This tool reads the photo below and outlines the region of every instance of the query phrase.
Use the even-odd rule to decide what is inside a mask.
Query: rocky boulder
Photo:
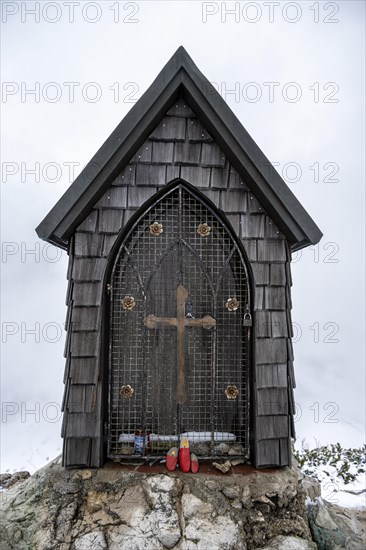
[[[237,472],[234,467],[230,474],[186,474],[146,468],[142,471],[110,464],[98,470],[64,470],[57,459],[27,479],[20,478],[2,493],[2,518],[0,531],[1,549],[12,550],[98,550],[102,549],[117,550],[246,550],[263,548],[270,549],[315,549],[308,524],[305,503],[306,496],[302,484],[303,477],[296,467],[269,471],[248,470]]]

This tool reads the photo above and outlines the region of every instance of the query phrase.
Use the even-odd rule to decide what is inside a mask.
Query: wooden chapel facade
[[[321,232],[221,97],[195,65],[183,47],[179,48],[138,102],[134,106],[36,230],[39,237],[69,252],[63,417],[63,464],[67,467],[100,467],[108,459],[131,459],[136,455],[136,432],[143,433],[145,444],[138,457],[147,459],[162,455],[184,432],[204,459],[236,454],[250,460],[256,467],[289,465],[291,461],[291,439],[294,435],[294,379],[291,318],[291,252],[320,241]]]

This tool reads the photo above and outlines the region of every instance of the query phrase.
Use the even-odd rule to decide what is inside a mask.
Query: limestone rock
[[[195,549],[200,550],[206,549],[213,550],[246,550],[246,545],[244,535],[240,525],[234,523],[231,519],[220,516],[211,521],[194,517],[188,523],[185,530],[185,535],[186,545],[181,547],[191,550]]]
[[[239,489],[237,486],[229,485],[227,486],[225,486],[222,490],[222,492],[227,498],[232,499],[237,499],[239,496]]]
[[[312,535],[320,550],[337,550],[343,548],[347,548],[347,550],[364,550],[365,546],[366,530],[366,510],[349,509],[345,509],[318,498],[309,504],[307,508],[309,522]]]
[[[222,473],[226,473],[231,469],[231,465],[230,461],[226,461],[222,464],[215,462],[213,462],[212,465],[217,469],[221,471]]]
[[[76,539],[74,544],[75,550],[100,550],[108,548],[103,532],[99,531],[95,531],[86,534]]]
[[[169,477],[165,475],[152,476],[147,479],[144,484],[144,488],[147,494],[152,509],[148,517],[149,522],[152,526],[152,531],[160,542],[167,548],[173,548],[177,543],[181,537],[179,518],[173,498],[179,493],[180,483],[179,479]]]
[[[8,489],[16,484],[25,480],[29,478],[31,474],[27,471],[20,471],[12,474],[7,473],[3,474],[0,475],[0,486],[4,488],[4,489]]]
[[[330,516],[330,515],[327,509],[324,505],[319,505],[318,510],[315,518],[315,522],[317,526],[322,528],[323,529],[330,530],[334,531],[337,530],[337,526]]]
[[[218,444],[214,449],[215,452],[222,454],[226,454],[228,453],[230,448],[228,444],[221,442],[223,443]]]
[[[316,544],[303,539],[298,537],[288,536],[279,536],[274,539],[266,546],[261,549],[262,550],[316,550],[317,548]]]
[[[0,527],[1,550],[81,550],[85,549],[130,550],[239,550],[267,547],[271,549],[313,548],[305,503],[306,495],[302,482],[303,478],[296,467],[270,471],[250,470],[243,475],[232,470],[229,476],[200,473],[193,475],[178,471],[157,473],[156,469],[140,472],[117,465],[107,465],[101,469],[64,470],[57,459],[26,479],[3,491],[1,500],[2,520]],[[336,550],[342,548],[357,550],[362,546],[364,516],[315,500],[308,510],[311,531],[321,550]],[[5,475],[4,482],[11,478]],[[326,506],[325,512],[319,507]]]
[[[305,493],[310,500],[314,500],[319,497],[321,496],[321,486],[317,479],[313,477],[308,476],[304,476],[304,478],[302,481],[302,486],[303,488]]]
[[[228,452],[229,455],[243,455],[245,451],[242,445],[235,445],[230,448]]]
[[[205,502],[193,495],[189,493],[187,494],[183,494],[181,502],[183,514],[184,518],[188,519],[194,516],[198,516],[199,515],[203,516],[212,513],[213,507],[211,503]]]

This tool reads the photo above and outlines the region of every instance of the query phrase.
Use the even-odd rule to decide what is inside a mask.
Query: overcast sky
[[[209,2],[189,1],[79,2],[2,2],[2,96],[2,178],[1,189],[2,269],[2,471],[24,468],[32,471],[60,453],[60,407],[63,391],[63,356],[67,255],[37,239],[35,228],[181,44],[185,47],[203,73],[215,85],[262,150],[275,166],[325,235],[318,246],[296,254],[293,265],[293,318],[295,329],[296,402],[298,406],[296,422],[299,445],[304,437],[310,445],[339,441],[350,447],[365,442],[364,290],[365,148],[364,2]]]

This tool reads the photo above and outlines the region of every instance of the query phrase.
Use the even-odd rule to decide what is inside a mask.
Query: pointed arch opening
[[[226,220],[205,196],[183,180],[175,180],[140,209],[121,234],[111,253],[107,278],[110,290],[108,298],[108,373],[106,415],[107,457],[115,460],[163,457],[172,446],[179,446],[180,437],[187,436],[192,451],[203,459],[227,455],[249,457],[249,403],[251,295],[247,260],[239,243]]]

